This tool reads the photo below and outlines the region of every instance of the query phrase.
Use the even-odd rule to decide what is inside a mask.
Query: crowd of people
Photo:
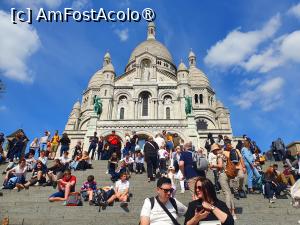
[[[201,221],[214,220],[218,221],[222,224],[233,224],[237,218],[235,203],[235,199],[246,198],[248,194],[262,193],[265,198],[271,203],[289,193],[289,189],[300,178],[300,151],[295,157],[285,147],[274,155],[275,161],[282,161],[284,170],[280,171],[277,163],[264,168],[267,159],[255,142],[245,135],[235,145],[229,137],[220,135],[215,140],[210,133],[203,147],[197,148],[190,142],[185,142],[175,133],[163,131],[154,137],[149,137],[141,147],[139,137],[135,132],[125,134],[124,142],[114,131],[106,137],[98,136],[96,131],[90,139],[90,143],[87,151],[83,151],[81,142],[78,142],[74,149],[70,149],[70,140],[65,132],[61,138],[56,130],[52,138],[48,130],[41,138],[35,138],[30,145],[28,152],[24,153],[24,144],[28,139],[21,131],[9,142],[7,154],[5,155],[2,147],[5,140],[4,135],[0,133],[0,162],[8,162],[3,187],[5,189],[27,189],[31,186],[52,186],[59,190],[49,197],[49,201],[63,201],[67,206],[69,197],[75,192],[76,176],[72,174],[72,170],[84,170],[92,168],[93,160],[107,160],[107,173],[114,184],[115,188],[109,187],[99,189],[93,175],[88,176],[79,192],[83,199],[88,201],[90,205],[100,204],[104,208],[116,201],[120,201],[122,207],[127,207],[129,198],[129,181],[132,177],[132,173],[139,174],[146,172],[147,182],[157,181],[157,197],[145,199],[141,212],[140,225],[165,223],[166,224],[177,224],[177,216],[185,216],[185,224],[197,224]],[[191,193],[191,201],[187,208],[175,198],[178,187],[183,194],[188,189]],[[217,196],[222,191],[224,195],[225,202],[219,200]],[[213,174],[213,182],[207,178],[208,172]],[[101,193],[101,202],[97,201]],[[25,175],[30,172],[30,176]]]

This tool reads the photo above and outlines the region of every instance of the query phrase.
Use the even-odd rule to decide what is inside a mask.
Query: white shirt
[[[164,149],[159,149],[158,153],[159,157],[159,159],[165,159],[168,154],[168,152]]]
[[[123,161],[127,164],[131,164],[134,163],[134,159],[131,157],[130,157],[127,159],[126,157],[121,160]]]
[[[119,179],[116,183],[115,187],[116,187],[117,190],[118,188],[118,192],[122,193],[126,191],[127,187],[129,190],[129,181],[127,180],[123,182],[120,180]]]
[[[166,213],[155,199],[153,208],[151,210],[151,203],[149,198],[146,198],[143,205],[140,216],[147,217],[150,219],[150,225],[173,225],[173,223],[169,216]],[[169,211],[175,219],[177,219],[179,214],[179,216],[183,216],[186,212],[187,211],[187,207],[185,206],[180,202],[175,199],[177,206],[178,212],[178,216],[175,209],[172,205],[170,201],[167,202],[165,206]]]
[[[21,177],[23,174],[25,178],[26,177],[27,167],[26,165],[22,170],[18,164],[17,166],[15,166],[12,170],[14,171],[14,175],[17,177]]]
[[[39,160],[45,165],[47,165],[48,159],[47,157],[39,157],[38,160]]]
[[[69,163],[71,160],[71,158],[65,157],[63,156],[58,159],[62,162],[60,163],[64,164]]]
[[[144,163],[144,157],[136,157],[135,162],[138,163]]]
[[[212,165],[216,166],[217,164],[217,155],[213,154],[215,153],[210,152],[208,156],[208,161],[210,165]],[[214,171],[216,168],[213,168]]]
[[[158,136],[158,137],[153,140],[158,144],[159,148],[160,147],[164,145],[165,145],[165,141],[162,137]]]

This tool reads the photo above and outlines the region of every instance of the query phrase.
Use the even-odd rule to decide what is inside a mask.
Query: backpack
[[[236,150],[237,149],[231,149],[229,154],[229,158],[228,158],[226,163],[225,172],[228,177],[228,178],[232,179],[236,177],[238,173],[238,169],[237,171],[236,166],[239,163],[240,159],[240,158]]]
[[[230,152],[230,154],[229,158],[232,163],[237,164],[239,163],[240,159],[240,158],[236,150],[237,149],[231,149]]]
[[[71,192],[68,197],[66,202],[66,206],[80,206],[84,205],[82,203],[81,194],[78,192]]]
[[[196,152],[193,152],[193,156],[194,168],[199,171],[204,171],[208,169],[208,164],[209,164],[205,157],[203,156],[202,156]]]
[[[226,174],[228,178],[232,179],[236,177],[238,173],[238,169],[237,171],[236,166],[228,157],[226,164],[225,170],[225,174]]]

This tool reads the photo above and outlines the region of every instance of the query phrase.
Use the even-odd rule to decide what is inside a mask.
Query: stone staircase
[[[130,191],[133,195],[129,204],[127,213],[122,207],[121,209],[119,201],[105,210],[98,211],[98,207],[90,206],[86,201],[82,207],[69,207],[63,206],[61,202],[57,202],[51,203],[47,201],[48,196],[56,191],[51,187],[32,187],[28,190],[23,190],[20,192],[13,190],[3,190],[3,195],[0,199],[0,222],[5,217],[9,216],[9,224],[14,225],[78,225],[84,224],[88,225],[105,224],[112,225],[116,224],[133,225],[139,223],[139,215],[145,198],[155,195],[155,189],[156,187],[154,182],[148,183],[145,174],[133,174],[130,180]],[[264,224],[296,224],[300,217],[300,210],[293,209],[290,204],[290,199],[283,199],[277,200],[275,204],[269,205],[268,201],[260,195],[253,195],[235,202],[240,212],[238,216],[237,224],[253,225]],[[99,186],[103,186],[112,185],[108,175],[105,174],[107,161],[93,161],[94,170],[76,171],[73,173],[77,178],[76,190],[79,190],[88,175],[94,175]],[[178,200],[187,205],[191,199],[191,195],[188,191],[181,195],[178,191],[176,196]],[[0,171],[4,170],[5,165],[0,165]],[[2,183],[4,176],[0,176],[0,183]],[[218,196],[223,200],[223,193]],[[183,218],[181,218],[179,223],[183,224]],[[209,172],[209,177],[213,175]]]

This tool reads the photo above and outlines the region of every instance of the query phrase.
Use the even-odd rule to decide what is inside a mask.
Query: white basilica
[[[219,134],[227,135],[232,137],[232,131],[229,112],[217,98],[207,77],[196,65],[196,55],[191,51],[188,56],[189,68],[182,62],[177,66],[173,63],[172,56],[166,47],[156,39],[156,31],[154,22],[148,23],[147,39],[138,45],[131,54],[123,74],[116,75],[110,53],[105,54],[102,68],[97,71],[91,78],[83,94],[81,104],[78,100],[74,105],[65,127],[65,131],[71,140],[71,148],[79,140],[84,143],[84,149],[88,148],[88,139],[96,130],[98,135],[107,136],[113,129],[123,139],[126,132],[136,131],[140,137],[155,136],[155,134],[164,130],[176,133],[185,141],[191,140],[195,146],[202,146],[209,132],[215,137]],[[102,115],[98,116],[93,112],[94,96],[99,96],[103,104]],[[187,116],[185,112],[185,96],[192,97],[192,113]]]

